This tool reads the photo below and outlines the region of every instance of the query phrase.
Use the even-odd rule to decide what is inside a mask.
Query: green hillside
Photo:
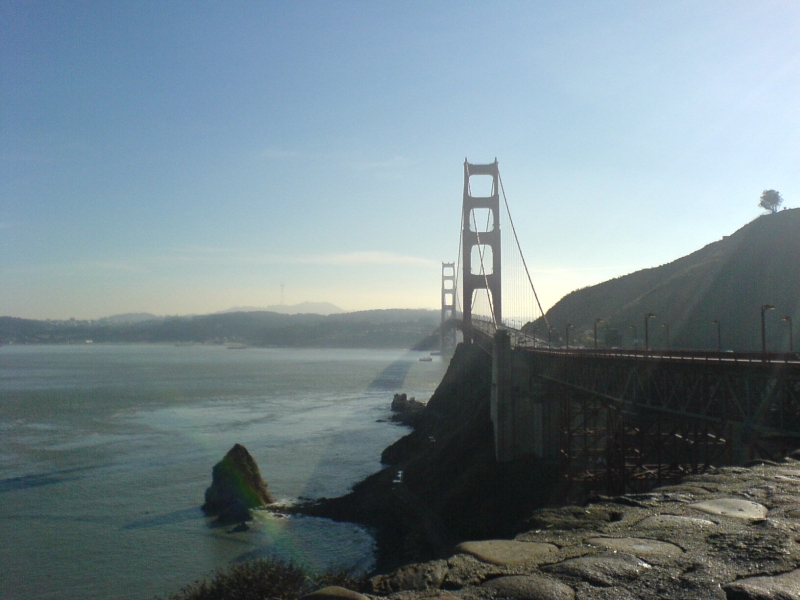
[[[662,266],[643,270],[568,294],[547,312],[547,319],[553,328],[553,342],[562,344],[566,325],[571,322],[576,328],[570,332],[570,340],[589,346],[593,344],[594,319],[604,318],[598,329],[600,345],[630,346],[635,344],[633,325],[641,347],[644,342],[644,314],[653,313],[657,316],[649,321],[650,347],[663,348],[667,346],[667,323],[671,348],[716,349],[717,331],[712,321],[720,321],[723,349],[761,350],[761,307],[765,304],[775,305],[775,309],[766,313],[767,348],[772,351],[788,351],[789,327],[781,318],[787,315],[793,318],[795,338],[800,327],[800,209],[790,209],[759,217],[732,234],[689,255]],[[546,329],[541,319],[533,325],[540,336],[546,336]]]

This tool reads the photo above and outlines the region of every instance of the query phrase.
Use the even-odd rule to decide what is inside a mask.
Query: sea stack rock
[[[252,519],[251,508],[263,507],[275,502],[261,475],[258,465],[244,446],[236,443],[220,462],[212,468],[212,483],[205,493],[205,503],[202,508],[208,515],[218,515],[218,520],[222,523],[239,523]]]
[[[392,416],[392,421],[401,423],[412,426],[415,426],[426,405],[418,401],[413,397],[409,399],[405,393],[396,393],[391,404],[391,410],[397,414]]]
[[[391,411],[401,413],[415,412],[426,408],[424,403],[417,401],[413,396],[409,399],[405,393],[395,393],[391,405]]]

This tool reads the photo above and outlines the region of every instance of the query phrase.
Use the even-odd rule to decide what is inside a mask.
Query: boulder
[[[253,519],[249,509],[263,507],[275,502],[264,481],[257,464],[245,447],[236,443],[220,462],[212,468],[212,483],[205,493],[205,502],[202,508],[207,514],[218,515],[221,521],[227,523],[240,522]]]
[[[249,508],[239,501],[235,501],[230,505],[225,508],[218,513],[217,520],[219,524],[225,525],[238,523],[239,524],[243,524],[247,521],[253,521],[253,516]]]
[[[574,589],[559,581],[537,575],[528,575],[526,576],[503,576],[491,579],[480,587],[490,592],[494,597],[505,598],[511,600],[573,600],[575,596]]]
[[[786,600],[797,598],[800,593],[800,569],[774,576],[761,576],[747,578],[722,586],[728,600]]]
[[[412,412],[420,410],[426,406],[413,397],[409,399],[405,393],[400,394],[395,393],[391,405],[391,409],[392,411],[401,413]]]
[[[315,591],[300,598],[300,600],[370,600],[367,596],[343,587],[335,586],[328,586]]]
[[[406,565],[391,574],[375,576],[370,580],[371,592],[375,594],[386,595],[405,590],[414,590],[421,591],[439,589],[448,571],[447,560],[437,560],[427,563]]]
[[[391,420],[411,427],[418,427],[422,422],[424,418],[426,405],[416,400],[414,397],[408,398],[405,393],[399,394],[396,393],[391,404],[391,410],[396,413],[392,416]]]
[[[512,566],[531,560],[535,560],[557,551],[557,547],[551,544],[509,540],[486,540],[482,541],[470,541],[459,544],[457,550],[471,555],[483,562],[498,565]]]
[[[606,554],[588,555],[567,560],[553,565],[549,565],[543,569],[551,573],[585,581],[595,586],[604,587],[621,585],[640,576],[645,570],[653,568],[649,564],[628,553],[619,552]]]

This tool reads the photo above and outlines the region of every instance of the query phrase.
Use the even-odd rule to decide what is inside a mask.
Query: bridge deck
[[[544,455],[559,457],[566,480],[609,492],[636,491],[714,466],[742,464],[751,459],[777,459],[800,447],[800,358],[790,353],[719,352],[674,350],[534,348],[526,345],[516,332],[497,332],[494,348],[495,370],[510,378],[502,385],[506,410],[511,419],[506,425],[523,436],[526,426],[515,425],[532,401],[542,414],[528,430],[545,439]],[[490,336],[483,326],[471,329],[475,341],[483,346]]]
[[[689,350],[665,350],[659,349],[649,350],[625,348],[603,349],[571,349],[532,347],[528,337],[523,343],[517,342],[516,347],[530,352],[575,357],[591,357],[615,359],[626,359],[656,361],[666,361],[682,363],[710,362],[735,365],[772,364],[796,365],[800,369],[800,353],[724,352]]]

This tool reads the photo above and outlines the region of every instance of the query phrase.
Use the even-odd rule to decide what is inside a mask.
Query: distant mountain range
[[[428,310],[390,309],[326,315],[314,314],[279,314],[273,311],[245,311],[181,317],[161,317],[138,315],[119,315],[95,321],[44,321],[0,316],[0,344],[52,343],[119,342],[160,342],[217,344],[232,343],[271,347],[382,348],[402,348],[433,349],[438,342],[437,330],[441,311]]]
[[[288,305],[281,304],[262,307],[243,306],[230,308],[214,314],[222,314],[242,312],[271,312],[290,315],[299,314],[313,314],[327,316],[327,315],[344,313],[343,309],[331,303],[325,302],[303,302],[298,304]],[[160,316],[149,313],[125,313],[102,318],[97,321],[112,325],[137,323],[154,320],[161,320],[168,317]],[[185,317],[197,315],[182,315]]]
[[[658,267],[643,270],[569,293],[546,313],[554,343],[563,343],[568,324],[573,324],[569,340],[589,346],[593,344],[593,331],[596,319],[604,319],[598,326],[599,345],[644,345],[645,314],[652,313],[656,316],[648,320],[650,347],[658,348],[717,349],[717,330],[712,321],[719,321],[723,349],[761,350],[761,307],[768,304],[776,308],[765,313],[768,351],[787,351],[789,341],[789,322],[780,319],[788,315],[794,323],[794,339],[800,341],[800,209],[789,209],[761,216],[732,234],[689,255]],[[540,337],[547,338],[545,322],[541,319],[532,325]]]
[[[219,312],[223,313],[244,312],[256,312],[265,311],[291,315],[298,314],[316,314],[325,316],[333,314],[337,314],[344,313],[344,310],[333,304],[326,302],[303,302],[298,304],[290,305],[281,304],[264,307],[235,307]]]
[[[163,318],[149,313],[126,313],[124,314],[114,315],[100,319],[98,320],[110,324],[138,323],[140,322],[153,320]]]

